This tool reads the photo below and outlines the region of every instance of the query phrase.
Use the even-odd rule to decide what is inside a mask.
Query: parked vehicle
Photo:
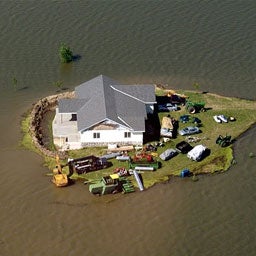
[[[172,158],[178,154],[177,150],[171,148],[166,150],[161,154],[160,155],[159,157],[163,160],[166,161]]]
[[[181,116],[180,116],[179,120],[181,121],[179,122],[185,123],[189,122],[190,118],[190,116],[188,115],[183,115]]]
[[[227,117],[223,115],[218,115],[218,118],[223,122],[227,123],[228,121]]]
[[[195,126],[189,126],[181,130],[179,130],[179,134],[183,136],[186,135],[188,135],[195,134],[200,132],[199,128]]]
[[[180,116],[179,120],[181,121],[179,122],[186,123],[188,122],[196,124],[201,124],[201,120],[197,117],[192,117],[189,115],[184,115]]]
[[[176,145],[176,147],[177,151],[183,154],[187,154],[192,148],[193,150],[193,148],[189,143],[185,141],[182,141]]]
[[[227,123],[228,122],[228,118],[226,116],[222,115],[214,115],[213,118],[217,123],[222,123],[223,122]]]
[[[73,173],[73,170],[71,170],[70,169],[69,174],[64,173],[63,171],[63,167],[67,166],[67,164],[63,166],[63,165],[60,164],[60,160],[58,155],[56,155],[56,165],[54,169],[53,170],[53,174],[52,181],[57,187],[61,187],[68,186],[71,182],[69,178]]]
[[[197,117],[193,117],[191,121],[191,123],[198,124],[196,125],[201,124],[201,120]]]
[[[215,121],[215,122],[220,123],[222,122],[220,118],[219,119],[218,115],[214,115],[213,118]]]
[[[162,104],[158,105],[158,111],[161,112],[177,111],[178,109],[177,105],[175,104],[169,103],[165,103],[167,104]]]
[[[205,111],[205,102],[198,102],[186,101],[186,105],[185,105],[187,110],[190,114],[194,114],[200,112]]]
[[[101,157],[101,158],[92,155],[84,157],[75,159],[70,159],[68,165],[69,163],[69,169],[78,174],[83,174],[89,172],[98,170],[106,168],[110,166],[111,164],[112,163],[108,162],[106,158]]]
[[[230,145],[232,143],[231,136],[229,135],[227,135],[224,137],[221,135],[220,134],[216,140],[216,144],[220,145],[221,147],[225,147]]]
[[[207,148],[205,146],[201,145],[198,145],[196,146],[191,150],[187,153],[187,157],[192,160],[197,161],[199,161],[203,159],[205,155],[204,155],[206,151]]]

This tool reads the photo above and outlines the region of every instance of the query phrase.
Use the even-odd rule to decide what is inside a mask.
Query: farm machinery
[[[58,187],[63,187],[69,185],[70,181],[69,177],[73,174],[73,171],[71,170],[69,170],[69,174],[64,173],[63,171],[63,167],[67,166],[67,164],[65,165],[61,165],[60,160],[58,155],[56,155],[56,165],[54,169],[53,168],[53,173],[52,182]]]
[[[140,170],[149,170],[153,171],[159,168],[159,164],[158,161],[153,158],[152,154],[148,154],[143,152],[138,154],[136,154],[131,160],[130,158],[129,165],[129,169]]]
[[[60,160],[58,154],[56,157],[56,165],[54,169],[53,170],[53,175],[52,182],[58,187],[63,187],[69,185],[71,181],[69,177],[72,176],[73,173],[77,173],[78,175],[83,174],[85,174],[92,171],[95,171],[109,167],[112,164],[104,157],[97,157],[92,155],[80,158],[74,159],[69,159],[67,163],[65,165],[61,165]],[[66,172],[62,170],[64,169],[63,168],[68,166],[69,171],[67,175]]]
[[[226,147],[230,145],[231,143],[232,145],[233,140],[232,142],[231,137],[230,135],[227,135],[224,137],[221,135],[220,134],[216,140],[216,144],[220,145],[222,147]]]
[[[205,110],[205,102],[198,102],[186,101],[185,108],[186,106],[187,111],[191,114],[199,113],[200,112],[204,112]]]
[[[102,195],[120,193],[118,192],[129,193],[136,191],[131,181],[125,177],[123,176],[119,176],[118,174],[114,174],[112,175],[104,176],[99,180],[94,182],[89,185],[89,191],[93,194]]]

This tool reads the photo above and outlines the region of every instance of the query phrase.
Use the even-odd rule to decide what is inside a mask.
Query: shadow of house
[[[161,127],[158,115],[156,111],[155,110],[153,114],[148,114],[148,117],[146,121],[145,122],[145,132],[143,138],[143,144],[145,144],[154,141],[159,141],[160,137],[160,129]]]
[[[184,105],[186,102],[186,98],[180,96],[175,94],[171,95],[173,96],[156,96],[157,105],[158,104],[163,104],[170,103],[180,105]]]

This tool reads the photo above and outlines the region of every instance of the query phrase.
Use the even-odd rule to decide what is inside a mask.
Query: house
[[[127,145],[143,145],[143,136],[145,132],[145,121],[147,120],[148,114],[152,114],[154,110],[154,105],[156,102],[155,89],[155,85],[124,85],[119,83],[104,75],[100,75],[80,85],[75,88],[75,97],[71,99],[59,99],[53,124],[53,134],[54,144],[61,149],[77,149],[92,146],[105,146],[110,144]]]

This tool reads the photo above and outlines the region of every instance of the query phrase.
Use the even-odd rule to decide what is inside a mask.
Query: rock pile
[[[45,114],[48,111],[55,109],[56,106],[59,99],[64,98],[73,98],[74,96],[74,92],[67,92],[59,94],[50,96],[49,96],[45,98],[41,99],[36,103],[33,106],[31,113],[31,118],[29,130],[33,142],[37,149],[45,155],[51,157],[55,157],[57,152],[53,151],[50,150],[46,148],[43,142],[42,128],[41,124]],[[63,159],[63,158],[67,157],[66,156],[65,152],[58,152],[59,157]]]

